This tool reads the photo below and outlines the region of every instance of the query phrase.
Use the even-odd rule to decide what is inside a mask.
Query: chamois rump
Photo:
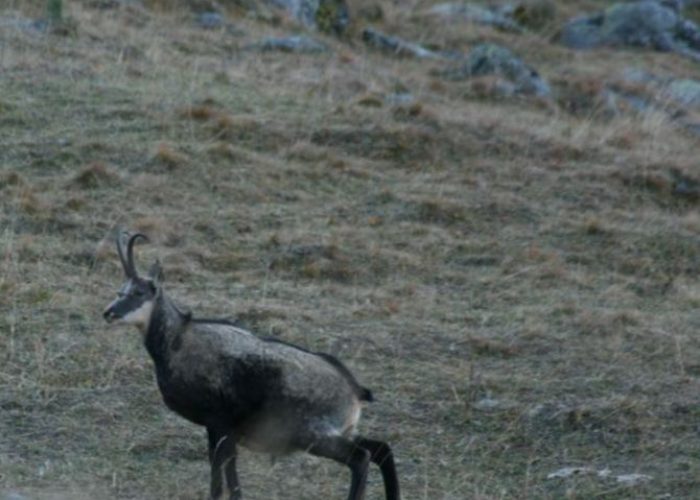
[[[342,363],[331,355],[309,351],[277,340],[260,338],[226,320],[199,319],[179,309],[162,289],[160,264],[156,261],[145,277],[139,276],[133,261],[134,244],[140,238],[148,240],[143,234],[118,233],[117,250],[127,279],[113,302],[102,313],[107,322],[117,321],[136,326],[142,334],[145,346],[154,363],[157,383],[166,406],[193,423],[207,427],[208,453],[211,468],[210,487],[211,499],[241,499],[241,491],[236,470],[236,448],[240,445],[252,450],[277,455],[301,450],[347,465],[351,470],[350,500],[361,500],[364,496],[370,461],[380,466],[387,500],[400,499],[398,480],[392,452],[387,443],[358,436],[354,432],[360,416],[362,403],[372,401],[372,393],[362,386]]]

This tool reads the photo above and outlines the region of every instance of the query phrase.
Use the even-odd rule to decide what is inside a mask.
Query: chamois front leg
[[[371,455],[370,460],[379,466],[384,483],[386,500],[400,500],[400,493],[398,479],[392,450],[387,443],[381,441],[369,439],[357,436],[354,441],[357,445],[369,451]]]
[[[351,469],[351,485],[348,500],[363,500],[365,491],[367,476],[371,454],[368,450],[357,445],[352,441],[343,437],[334,436],[323,438],[317,441],[310,447],[309,452],[314,455],[332,459],[339,463],[346,465]]]
[[[212,500],[240,500],[242,497],[236,469],[236,443],[233,434],[220,434],[208,430],[209,442],[216,441],[212,453],[210,445],[211,469],[211,476],[210,495]]]
[[[217,445],[219,441],[223,436],[216,432],[216,430],[212,427],[206,427],[207,432],[208,446],[208,458],[210,465],[213,463],[215,450]]]

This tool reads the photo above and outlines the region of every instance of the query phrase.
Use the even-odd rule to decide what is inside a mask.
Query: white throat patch
[[[146,329],[149,325],[154,302],[151,300],[145,302],[138,308],[121,317],[121,322],[134,325],[142,329]]]

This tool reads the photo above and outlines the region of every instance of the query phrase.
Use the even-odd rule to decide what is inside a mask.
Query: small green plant
[[[62,21],[63,17],[63,0],[47,0],[47,17],[49,22],[56,23]]]

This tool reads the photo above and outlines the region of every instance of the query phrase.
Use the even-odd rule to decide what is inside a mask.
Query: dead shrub
[[[114,169],[102,162],[93,162],[82,168],[79,173],[72,178],[70,184],[78,187],[82,189],[96,189],[102,187],[106,187],[113,186],[120,181],[120,176]]]
[[[151,165],[157,167],[170,171],[182,166],[189,162],[188,157],[167,143],[162,142],[157,145],[154,153],[151,159]]]

